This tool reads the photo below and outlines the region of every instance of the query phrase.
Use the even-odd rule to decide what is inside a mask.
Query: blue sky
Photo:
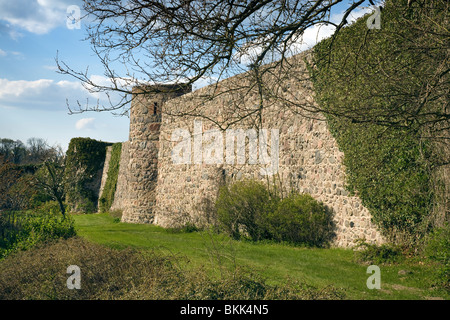
[[[73,115],[69,115],[66,103],[66,97],[70,104],[76,104],[76,100],[96,102],[96,98],[86,91],[76,79],[57,73],[55,59],[58,53],[60,59],[66,62],[76,70],[84,70],[88,65],[91,74],[101,76],[103,72],[87,41],[83,41],[86,35],[82,24],[80,29],[69,29],[66,24],[67,16],[67,8],[71,5],[81,6],[81,0],[0,0],[0,138],[18,139],[24,142],[31,137],[43,138],[51,145],[61,145],[65,150],[72,137],[87,137],[110,142],[124,141],[128,139],[129,121],[127,117],[118,117],[106,112],[91,112]]]
[[[128,117],[119,117],[107,112],[91,112],[69,115],[66,103],[66,98],[72,106],[78,100],[95,102],[98,97],[86,91],[75,78],[57,73],[55,60],[58,51],[59,59],[66,62],[76,71],[83,70],[89,65],[89,72],[92,76],[101,78],[103,73],[102,66],[93,54],[88,41],[82,41],[86,36],[82,20],[80,29],[70,28],[66,25],[67,17],[67,8],[72,5],[82,7],[81,0],[0,0],[0,138],[18,139],[24,142],[31,137],[43,138],[51,145],[60,145],[66,150],[71,137],[89,137],[99,140],[111,142],[126,141],[128,137],[129,121]],[[309,38],[314,39],[318,31],[310,33]],[[322,29],[325,35],[332,31]]]

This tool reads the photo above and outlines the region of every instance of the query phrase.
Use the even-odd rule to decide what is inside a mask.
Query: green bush
[[[41,191],[37,191],[32,197],[30,201],[30,209],[38,209],[43,206],[44,206],[48,205],[45,203],[49,202],[53,201],[52,200],[51,196]]]
[[[22,223],[22,228],[21,230],[25,238],[29,235],[33,235],[37,241],[46,241],[46,240],[62,238],[66,239],[70,237],[75,235],[75,231],[74,222],[73,218],[69,215],[64,218],[59,217],[52,213],[47,213],[34,216],[28,216]]]
[[[380,245],[365,243],[367,242],[360,241],[355,248],[355,255],[357,262],[361,263],[372,264],[385,264],[396,263],[400,261],[404,257],[402,253],[401,248],[395,245],[389,244],[384,244]]]
[[[266,218],[276,205],[278,199],[270,194],[264,184],[260,182],[247,180],[243,180],[234,183],[234,184],[221,187],[215,205],[219,226],[221,230],[231,235],[233,239],[239,239],[248,237],[254,241],[268,238],[268,234],[266,228]]]
[[[450,290],[450,225],[447,223],[444,227],[438,228],[433,231],[427,238],[425,245],[424,253],[427,258],[438,263],[437,273],[436,271],[437,281],[438,285]]]
[[[233,239],[248,238],[254,241],[269,240],[314,246],[325,246],[334,236],[334,225],[332,221],[332,214],[330,210],[307,194],[291,193],[288,197],[281,199],[277,196],[270,193],[268,189],[262,182],[249,180],[235,182],[220,189],[216,202],[216,210],[219,229],[232,236]]]
[[[191,223],[185,223],[187,224],[178,227],[166,228],[165,230],[169,233],[188,233],[197,232],[201,230],[201,228],[197,227],[195,224]]]
[[[317,201],[307,194],[303,194],[291,193],[288,197],[281,200],[278,205],[275,211],[271,212],[268,216],[267,227],[272,238],[278,241],[282,241],[294,243],[300,243],[312,246],[324,246],[334,237],[334,226],[331,212],[321,203]]]
[[[94,200],[92,200],[88,199],[94,197],[93,192],[91,194],[90,190],[84,190],[83,194],[87,197],[83,199],[80,198],[78,202],[77,203],[76,207],[72,207],[71,209],[77,211],[75,212],[80,212],[89,214],[94,213],[97,211],[97,206]]]
[[[57,201],[53,201],[49,200],[51,201],[47,201],[41,204],[37,207],[34,209],[38,212],[44,214],[58,215],[61,214],[60,206],[59,205]],[[67,211],[67,205],[65,205],[66,209],[66,213]]]
[[[3,238],[0,244],[0,258],[8,255],[16,251],[23,250],[27,250],[33,247],[39,243],[61,238],[66,239],[76,235],[76,232],[73,218],[68,215],[65,218],[60,215],[55,213],[51,211],[45,212],[40,211],[34,212],[23,212],[14,216],[13,219],[8,221],[9,225],[8,227],[9,233],[7,237]]]

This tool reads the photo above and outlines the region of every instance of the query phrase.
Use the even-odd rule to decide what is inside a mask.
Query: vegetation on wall
[[[435,141],[424,137],[438,131],[437,124],[443,104],[443,81],[448,81],[445,73],[435,79],[435,74],[441,70],[445,45],[431,37],[439,37],[439,22],[445,18],[446,10],[440,10],[427,3],[429,13],[419,15],[403,1],[396,2],[388,1],[381,15],[381,29],[369,29],[366,24],[367,16],[341,31],[336,38],[328,38],[314,48],[314,67],[310,67],[318,102],[325,112],[332,132],[345,155],[344,162],[347,172],[348,189],[359,196],[372,215],[374,221],[388,239],[396,243],[412,246],[431,229],[434,200],[432,170],[442,164],[443,159],[437,156]],[[429,30],[422,30],[431,23]]]
[[[105,212],[109,210],[114,200],[119,171],[122,143],[116,143],[112,145],[111,154],[108,171],[107,173],[107,177],[104,188],[99,200],[99,212]]]
[[[66,182],[65,186],[66,192],[66,199],[71,211],[79,211],[87,213],[95,212],[97,209],[99,183],[100,183],[103,166],[106,154],[106,147],[112,144],[88,138],[74,138],[70,141],[66,156],[66,165],[65,172]]]

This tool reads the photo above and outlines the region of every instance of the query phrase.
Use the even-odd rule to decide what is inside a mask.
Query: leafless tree
[[[218,88],[221,80],[240,74],[239,81],[227,81],[228,86],[219,90],[210,89],[204,98],[211,99],[221,94],[237,92],[233,110],[229,114],[234,116],[216,124],[223,128],[242,119],[254,118],[256,122],[263,109],[267,107],[269,100],[281,101],[286,107],[311,117],[326,113],[347,118],[355,122],[370,122],[388,126],[422,126],[433,132],[446,132],[449,123],[448,100],[449,42],[448,15],[442,14],[436,19],[436,11],[450,12],[446,0],[387,1],[382,5],[404,11],[403,18],[397,22],[414,32],[408,37],[407,33],[384,34],[389,41],[405,41],[403,52],[420,53],[438,61],[428,71],[417,66],[417,73],[424,72],[419,85],[413,84],[417,90],[413,91],[400,83],[397,68],[386,69],[383,61],[375,61],[378,65],[377,73],[384,74],[386,85],[391,90],[386,92],[372,92],[366,96],[365,108],[343,105],[341,109],[329,110],[317,104],[291,99],[296,94],[286,89],[285,79],[296,78],[300,81],[310,78],[308,73],[298,71],[292,59],[306,30],[311,27],[321,25],[335,26],[334,40],[348,23],[350,14],[360,7],[374,2],[361,0],[349,2],[338,0],[276,0],[272,1],[240,0],[207,1],[203,0],[101,0],[84,0],[84,10],[92,23],[87,26],[88,38],[104,69],[110,84],[96,83],[90,76],[88,71],[74,71],[67,63],[56,58],[59,72],[70,75],[80,80],[89,91],[103,93],[111,100],[109,105],[78,103],[76,108],[70,107],[70,113],[90,111],[109,111],[119,114],[127,114],[129,103],[136,95],[132,95],[132,87],[137,86],[144,88],[139,94],[150,93],[158,88],[145,85],[158,83],[193,84],[202,79],[208,79]],[[386,99],[393,107],[380,113],[366,111],[370,106],[370,99]],[[205,116],[198,107],[187,110],[164,110],[174,115]],[[241,103],[247,96],[256,92],[259,97],[259,104],[249,109]],[[379,31],[368,29],[357,48],[363,49],[371,34]],[[341,19],[337,22],[332,19],[332,10],[336,8],[345,9]],[[361,55],[364,51],[340,46],[340,50],[348,50],[349,55]],[[395,59],[399,52],[393,52],[385,57],[385,61]],[[121,98],[117,102],[110,97],[112,92],[119,93]],[[330,56],[333,49],[333,40],[330,46]]]
[[[134,86],[155,83],[183,83],[192,84],[201,79],[209,79],[214,83],[231,76],[251,70],[251,77],[261,78],[267,70],[263,66],[276,61],[282,63],[283,59],[292,55],[292,44],[300,41],[303,33],[307,28],[319,24],[327,24],[334,25],[338,31],[345,25],[351,12],[366,1],[360,0],[347,5],[346,10],[340,22],[334,23],[331,19],[331,9],[344,1],[340,0],[329,0],[307,1],[303,0],[247,1],[238,0],[216,1],[194,0],[157,1],[139,0],[118,1],[114,0],[84,0],[84,9],[92,22],[87,29],[93,50],[104,67],[106,77],[111,81],[110,85],[94,83],[87,71],[75,71],[57,57],[57,62],[60,72],[71,75],[78,79],[92,92],[103,92],[109,97],[110,92],[120,92],[122,97],[120,101],[108,106],[97,105],[91,106],[78,104],[78,110],[70,109],[72,113],[90,110],[100,111],[104,110],[124,113],[132,97],[130,89]]]
[[[48,149],[46,141],[44,140],[45,139],[32,137],[32,138],[27,139],[27,144],[30,161],[37,160],[35,161],[40,160],[47,151]]]
[[[61,214],[65,217],[66,212],[64,203],[65,195],[65,177],[64,173],[65,165],[65,155],[60,146],[51,148],[52,152],[48,152],[45,159],[43,159],[37,172],[33,175],[32,180],[33,185],[55,201],[57,201],[60,208]]]

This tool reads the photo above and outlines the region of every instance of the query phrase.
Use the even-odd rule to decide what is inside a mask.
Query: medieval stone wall
[[[130,116],[129,160],[122,158],[121,167],[127,166],[128,174],[120,175],[116,194],[123,194],[114,207],[118,208],[121,201],[124,222],[154,223],[167,228],[187,223],[204,224],[212,222],[207,208],[216,198],[219,186],[234,180],[245,179],[258,179],[276,185],[285,193],[292,189],[310,194],[333,210],[336,227],[335,245],[341,247],[353,246],[355,240],[361,238],[374,243],[383,243],[382,237],[370,220],[370,214],[358,197],[349,195],[345,188],[345,169],[342,164],[343,155],[323,118],[287,106],[284,100],[296,101],[300,105],[314,104],[314,94],[311,82],[305,77],[286,78],[280,87],[282,94],[275,99],[265,95],[262,116],[257,118],[249,117],[235,123],[240,111],[259,107],[261,97],[256,87],[252,90],[244,85],[250,81],[244,73],[221,82],[216,86],[209,86],[161,103],[162,109],[161,122],[156,122],[149,112],[160,96],[145,96],[133,103]],[[295,69],[293,74],[306,76],[307,72],[303,57],[293,57]],[[237,141],[244,133],[248,133],[244,143],[244,162],[238,163],[239,146]],[[231,90],[237,83],[242,85],[245,91]],[[201,117],[187,114],[194,109]],[[260,157],[267,151],[268,158]],[[213,92],[215,98],[207,99]],[[267,175],[267,170],[272,170],[272,174]],[[230,145],[231,138],[236,140]]]
[[[129,182],[128,184],[128,179],[129,175],[128,168],[129,159],[130,159],[129,147],[130,141],[122,142],[121,151],[121,155],[117,182],[116,186],[116,190],[114,196],[114,200],[111,206],[110,210],[113,211],[118,210],[122,210],[128,207],[129,193],[128,188]]]
[[[157,183],[157,174],[161,112],[161,107],[168,99],[176,97],[185,92],[176,91],[171,85],[159,86],[157,90],[154,86],[153,91],[159,91],[150,96],[142,94],[146,88],[133,88],[133,94],[135,97],[130,113],[130,129],[128,151],[129,160],[127,164],[122,164],[128,166],[127,187],[127,194],[126,205],[123,209],[123,221],[130,222],[149,223],[153,223],[154,215],[152,209],[155,203],[155,194],[154,190]],[[191,91],[190,87],[187,91]]]
[[[104,163],[103,168],[100,185],[98,196],[98,198],[99,200],[102,196],[106,182],[108,177],[108,173],[111,156],[112,150],[112,146],[108,146],[107,148],[106,146],[106,154]],[[98,202],[97,207],[100,208],[100,203],[99,204]]]

